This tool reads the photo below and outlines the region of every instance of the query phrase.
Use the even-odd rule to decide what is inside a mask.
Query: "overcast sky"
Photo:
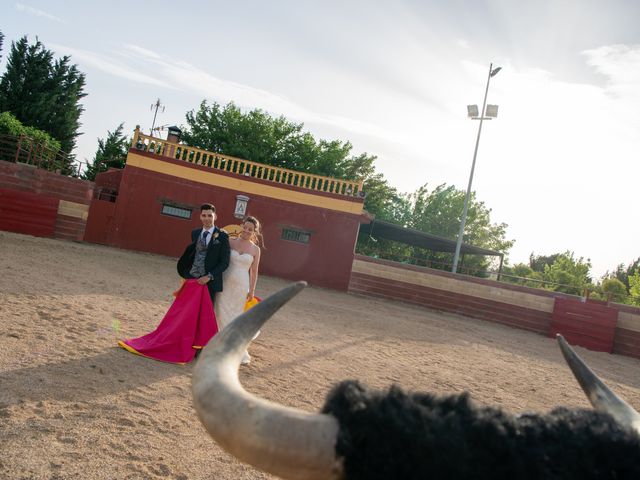
[[[526,262],[530,254],[549,254],[569,250],[592,261],[594,277],[640,256],[640,216],[638,212],[640,155],[640,2],[615,0],[381,1],[246,1],[122,2],[39,1],[17,2],[1,0],[0,29],[5,35],[1,73],[12,41],[26,34],[33,41],[37,37],[58,55],[69,54],[88,78],[77,158],[92,159],[98,139],[124,121],[128,133],[138,124],[148,131],[154,118],[149,106],[159,97],[165,107],[155,125],[183,125],[186,112],[196,108],[203,99],[224,104],[231,101],[246,109],[258,107],[301,123],[317,138],[351,140],[354,154],[365,152],[378,156],[376,167],[400,191],[411,192],[427,182],[431,189],[444,182],[466,190],[479,122],[466,119],[466,104],[482,104],[489,64],[503,68],[491,81],[487,103],[499,105],[499,118],[484,123],[473,184],[477,197],[492,209],[492,221],[508,223],[507,237],[517,240],[510,254],[510,263]]]

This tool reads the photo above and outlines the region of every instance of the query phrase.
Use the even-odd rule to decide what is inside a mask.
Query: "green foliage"
[[[290,122],[283,117],[274,118],[262,110],[256,109],[244,114],[235,104],[230,103],[223,107],[215,102],[209,105],[203,100],[198,111],[187,112],[186,119],[189,129],[183,129],[183,139],[187,144],[207,150],[270,165],[306,172],[313,159],[318,158],[319,165],[312,172],[322,174],[322,166],[326,166],[326,158],[330,156],[328,152],[322,151],[323,147],[318,145],[310,134],[302,132],[303,125]],[[322,162],[318,157],[322,154],[326,155]]]
[[[634,305],[640,306],[640,270],[636,270],[634,274],[628,277],[629,283],[630,303]]]
[[[537,288],[541,287],[543,279],[542,274],[531,269],[529,265],[523,263],[519,263],[512,266],[507,264],[503,265],[501,280],[510,283]]]
[[[640,271],[640,257],[634,261],[630,263],[626,268],[624,264],[619,264],[614,272],[612,273],[607,272],[604,276],[608,277],[616,278],[624,284],[628,291],[630,288],[629,277],[633,275],[635,272]]]
[[[511,269],[511,274],[515,276],[522,277],[530,277],[533,272],[533,270],[527,265],[522,263],[514,265]]]
[[[351,155],[352,146],[349,142],[317,140],[309,133],[303,131],[303,124],[290,122],[283,117],[274,118],[258,108],[244,114],[233,102],[223,106],[203,101],[197,111],[189,111],[186,116],[187,127],[183,129],[183,141],[192,146],[269,165],[352,181],[363,180],[363,190],[366,194],[364,208],[377,218],[452,239],[456,239],[465,193],[442,184],[431,193],[424,186],[412,195],[402,194],[388,184],[383,175],[375,171],[375,156],[366,153]],[[469,208],[465,240],[476,245],[505,252],[513,245],[513,241],[505,239],[506,224],[491,224],[489,209],[473,198]],[[360,253],[402,261],[410,261],[430,265],[434,262],[451,262],[451,254],[439,254],[382,239],[374,240],[365,235],[359,237],[356,249]],[[466,256],[464,265],[482,270],[487,268],[489,260],[476,256]]]
[[[357,156],[350,157],[346,163],[343,163],[343,170],[339,178],[350,179],[363,179],[363,190],[366,194],[364,206],[365,210],[379,219],[395,222],[402,223],[408,207],[408,204],[404,197],[394,188],[389,185],[387,181],[381,173],[376,173],[374,163],[378,157],[364,153]]]
[[[546,266],[553,265],[556,261],[562,254],[558,253],[546,256],[544,255],[535,256],[532,252],[529,258],[529,265],[532,270],[538,272],[544,272]]]
[[[627,293],[627,289],[624,283],[616,278],[608,278],[603,280],[599,287],[599,291],[602,295],[603,299],[610,299],[611,301],[624,303],[626,301]]]
[[[59,141],[64,152],[71,152],[74,148],[80,124],[79,119],[83,109],[79,102],[84,96],[85,75],[78,70],[76,65],[70,64],[70,57],[66,56],[55,60],[52,52],[46,49],[40,41],[30,45],[26,36],[16,42],[12,42],[11,50],[7,59],[7,68],[0,81],[0,111],[9,111],[24,124],[44,131]],[[70,156],[64,170],[69,173],[74,158]]]
[[[364,181],[363,189],[366,193],[365,209],[380,218],[391,219],[397,216],[401,200],[396,190],[388,185],[382,175],[375,172],[374,164],[376,157],[365,153],[351,157],[352,143],[337,140],[329,141],[324,140],[316,141],[310,133],[303,131],[304,124],[291,122],[282,116],[276,118],[257,108],[244,114],[233,102],[223,106],[215,102],[209,104],[204,100],[197,111],[192,110],[186,114],[187,127],[183,129],[183,142],[206,150],[270,165],[314,174],[355,181],[360,179]]]
[[[33,127],[25,126],[13,115],[9,112],[2,112],[0,115],[0,134],[3,134],[15,136],[25,136],[34,140],[37,145],[43,145],[47,148],[55,152],[59,151],[61,147],[60,143],[45,132]]]
[[[0,30],[0,59],[2,58],[1,51],[2,53],[2,48],[4,36],[2,32]]]
[[[106,171],[110,168],[124,168],[128,150],[131,140],[123,134],[123,122],[112,132],[108,131],[106,139],[98,139],[98,148],[91,163],[88,165],[86,171],[82,173],[82,178],[93,181],[98,173]]]
[[[507,282],[577,295],[583,295],[585,289],[602,294],[602,289],[593,285],[590,275],[591,264],[589,259],[576,258],[573,252],[567,252],[536,256],[532,253],[530,257],[530,265],[518,264],[514,266],[505,266],[503,270],[504,276],[503,280]],[[606,288],[615,289],[615,285],[611,284]]]
[[[578,295],[582,295],[585,288],[593,287],[589,273],[591,266],[589,258],[585,261],[583,257],[576,259],[573,252],[568,251],[558,255],[553,264],[544,266],[543,279],[547,282],[554,284],[546,287],[551,290]]]
[[[366,234],[361,233],[358,238],[356,250],[358,254],[406,263],[418,263],[412,260],[412,250],[410,246],[396,242],[384,239],[377,239]]]
[[[591,267],[590,259],[576,258],[573,252],[567,252],[536,256],[532,252],[529,265],[519,264],[513,267],[507,267],[503,270],[506,274],[524,278],[525,280],[506,277],[505,281],[533,287],[539,287],[554,291],[577,295],[582,295],[585,289],[596,290],[589,275]]]
[[[465,193],[443,183],[430,192],[426,185],[411,194],[398,194],[394,191],[385,193],[384,201],[377,217],[410,228],[453,240],[457,238]],[[450,269],[453,257],[452,253],[434,252],[427,249],[405,245],[381,239],[373,240],[367,235],[361,235],[358,240],[357,249],[359,253],[435,268]],[[507,252],[514,242],[506,239],[506,224],[492,224],[490,220],[490,210],[472,196],[468,210],[468,217],[464,240],[478,246],[499,251]],[[476,255],[467,255],[464,259],[462,270],[482,277],[490,266],[492,259]]]
[[[409,204],[409,208],[405,210],[404,224],[411,228],[450,239],[455,240],[458,234],[465,197],[465,192],[442,183],[430,192],[425,184],[412,194],[405,196],[405,200]],[[513,245],[515,241],[506,239],[506,231],[507,225],[503,223],[497,224],[492,223],[490,218],[491,210],[486,207],[484,202],[477,202],[473,192],[469,201],[463,241],[472,245],[501,252],[507,252]],[[461,265],[461,271],[475,272],[479,274],[489,268],[493,259],[478,255],[466,255]],[[442,264],[443,268],[448,268],[452,261],[452,254],[428,252],[422,249],[413,248],[416,256],[428,257],[429,261]]]

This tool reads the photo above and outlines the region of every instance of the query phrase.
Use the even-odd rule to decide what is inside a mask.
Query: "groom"
[[[216,217],[215,208],[212,204],[207,203],[200,206],[200,218],[203,227],[195,229],[190,233],[192,242],[186,249],[180,258],[177,267],[179,275],[186,279],[197,279],[198,283],[202,285],[206,284],[213,304],[215,292],[223,291],[223,283],[222,272],[228,268],[230,253],[229,237],[226,232],[214,226]]]

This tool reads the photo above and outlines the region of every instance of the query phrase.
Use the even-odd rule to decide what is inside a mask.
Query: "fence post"
[[[23,135],[20,135],[18,140],[18,144],[16,149],[15,162],[17,163],[18,161],[21,148],[22,141]]]

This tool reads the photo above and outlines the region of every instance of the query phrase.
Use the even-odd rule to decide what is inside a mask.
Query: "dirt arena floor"
[[[192,407],[191,388],[192,365],[178,366],[138,357],[116,347],[117,339],[138,336],[153,330],[166,311],[179,280],[175,271],[175,259],[99,246],[0,232],[0,478],[21,479],[262,479],[271,477],[239,462],[219,448],[201,426]],[[502,406],[510,412],[545,411],[557,405],[589,407],[552,339],[504,326],[387,301],[308,287],[270,321],[250,348],[253,360],[250,366],[241,368],[240,379],[247,390],[270,400],[309,411],[319,410],[331,385],[341,379],[358,378],[371,386],[382,388],[396,382],[407,389],[449,393],[469,391],[477,403]],[[640,361],[628,357],[576,350],[616,392],[640,411]],[[264,297],[287,284],[284,280],[260,277],[257,294]]]

